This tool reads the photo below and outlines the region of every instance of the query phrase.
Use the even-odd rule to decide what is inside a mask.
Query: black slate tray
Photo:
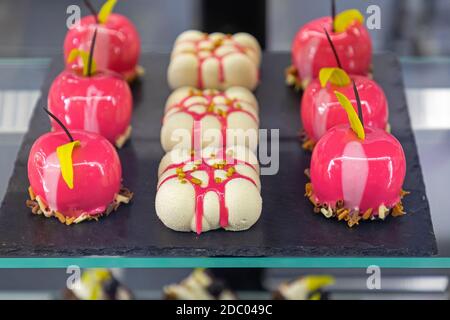
[[[50,83],[63,67],[61,59],[54,60],[42,91],[42,96],[31,120],[29,130],[20,149],[11,180],[0,210],[0,256],[34,256],[57,257],[95,255],[150,256],[429,256],[437,253],[430,212],[414,137],[411,127],[403,89],[400,66],[396,58],[389,54],[375,55],[374,60],[374,76],[384,89],[390,103],[390,121],[393,133],[402,143],[407,159],[407,175],[404,188],[412,193],[403,201],[409,215],[383,222],[363,223],[359,227],[350,229],[343,223],[338,223],[313,213],[311,205],[303,196],[306,179],[303,172],[309,165],[310,155],[301,149],[297,137],[300,129],[299,112],[300,95],[284,85],[284,69],[289,63],[289,54],[264,54],[262,69],[262,82],[256,93],[261,109],[261,128],[280,128],[280,171],[276,176],[262,176],[263,213],[259,222],[248,231],[235,233],[221,230],[204,233],[199,236],[193,233],[180,233],[166,229],[156,216],[154,208],[158,164],[163,154],[159,140],[159,134],[164,103],[170,92],[166,82],[166,71],[168,64],[168,54],[146,54],[140,60],[146,71],[144,78],[133,86],[135,105],[132,140],[119,152],[123,164],[124,184],[136,193],[132,205],[121,207],[119,211],[98,222],[90,222],[69,226],[62,225],[56,220],[32,215],[25,206],[28,185],[26,166],[29,150],[34,140],[49,129],[49,122],[41,108],[45,103]]]

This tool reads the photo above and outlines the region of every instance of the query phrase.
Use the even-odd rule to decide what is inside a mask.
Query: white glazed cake
[[[259,68],[261,57],[261,50],[257,41],[252,35],[245,33],[237,33],[233,35],[228,35],[221,33],[213,33],[209,34],[194,30],[189,30],[182,33],[177,37],[172,51],[170,64],[168,70],[168,78],[169,86],[173,89],[179,88],[185,86],[190,86],[202,89],[207,88],[224,90],[232,86],[242,86],[252,90],[257,86],[259,75]]]
[[[258,128],[259,124],[258,113],[258,104],[254,96],[248,89],[241,87],[232,87],[224,91],[220,91],[212,89],[200,90],[189,87],[183,87],[176,90],[169,96],[165,108],[165,114],[161,131],[161,142],[163,149],[167,152],[175,148],[195,149],[196,147],[203,148],[211,146],[216,147],[238,145],[246,146],[252,150],[256,150],[258,138]]]
[[[187,232],[191,231],[199,233],[220,228],[232,231],[241,231],[249,228],[256,223],[260,216],[262,208],[262,199],[260,195],[259,164],[256,156],[246,148],[241,146],[235,146],[227,149],[225,155],[222,148],[206,148],[200,151],[192,153],[184,149],[175,149],[165,155],[161,161],[158,174],[159,178],[155,204],[157,214],[161,221],[171,230]]]

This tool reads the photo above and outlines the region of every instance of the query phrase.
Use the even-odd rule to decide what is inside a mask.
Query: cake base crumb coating
[[[105,212],[99,214],[93,215],[83,213],[76,217],[72,216],[66,216],[62,213],[49,209],[43,200],[38,196],[36,196],[34,192],[30,186],[28,189],[30,199],[26,200],[26,206],[31,209],[31,213],[38,215],[43,215],[48,218],[53,217],[57,218],[61,223],[68,225],[77,224],[83,221],[95,220],[98,221],[98,219],[102,217],[107,216],[114,211],[118,211],[117,210],[121,204],[128,204],[133,197],[133,193],[125,187],[121,187],[120,191],[116,196],[112,203],[109,204]]]
[[[314,191],[311,183],[306,183],[305,188],[305,195],[310,201],[313,204],[315,213],[320,213],[327,218],[334,218],[340,221],[346,222],[349,227],[352,227],[359,224],[360,221],[366,221],[379,219],[383,220],[390,214],[394,217],[398,217],[406,214],[401,200],[398,202],[391,208],[381,205],[377,208],[370,208],[363,212],[358,210],[354,210],[345,206],[344,200],[338,200],[334,205],[318,203],[315,199]],[[403,199],[409,192],[401,190],[400,199]]]

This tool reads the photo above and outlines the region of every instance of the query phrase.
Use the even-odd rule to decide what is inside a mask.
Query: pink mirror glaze
[[[330,205],[332,208],[338,200],[344,200],[345,207],[362,211],[372,208],[376,210],[381,204],[389,208],[400,202],[400,195],[406,171],[406,163],[404,153],[401,145],[396,138],[383,130],[365,127],[366,137],[364,141],[360,140],[348,125],[341,125],[332,129],[321,138],[313,151],[310,170],[312,186],[315,198],[318,203]]]
[[[97,24],[93,15],[82,18],[78,24],[68,30],[64,43],[64,54],[66,62],[69,54],[72,49],[77,48],[89,52],[91,43],[95,29],[97,28],[97,33],[96,46],[94,52],[94,59],[97,65],[97,70],[111,70],[120,73],[127,78],[134,74],[138,61],[140,53],[140,42],[139,35],[134,25],[123,15],[112,13],[108,18],[105,24]],[[80,66],[80,61],[68,65],[71,66],[76,65]]]
[[[100,72],[90,77],[86,77],[75,71],[66,70],[61,73],[53,82],[49,91],[48,100],[48,107],[51,112],[64,123],[69,130],[74,129],[82,129],[91,132],[98,133],[106,138],[113,144],[117,141],[120,136],[124,134],[130,125],[132,110],[132,95],[129,87],[127,83],[120,75],[107,72]],[[54,130],[62,130],[60,126],[51,118],[51,123]]]
[[[301,118],[305,132],[308,138],[315,142],[319,140],[329,129],[337,125],[348,123],[348,115],[338,101],[334,91],[338,91],[348,97],[357,112],[357,105],[352,83],[342,88],[341,87],[328,83],[325,88],[322,88],[318,79],[314,79],[307,87],[303,94],[301,105]],[[378,84],[369,78],[362,76],[352,75],[351,77],[355,82],[360,97],[364,121],[365,126],[370,126],[385,130],[387,125],[388,117],[388,104],[384,92]]]
[[[56,147],[70,142],[65,132],[54,132],[45,134],[38,139],[31,148],[28,161],[28,175],[30,184],[35,194],[43,200],[51,210],[59,212],[66,216],[77,217],[84,213],[95,215],[105,212],[109,204],[113,202],[120,189],[122,172],[119,157],[114,147],[106,139],[99,135],[82,131],[75,130],[71,131],[74,140],[80,140],[81,146],[75,148],[72,155],[74,172],[74,188],[70,190],[62,177],[59,162],[56,153]]]
[[[350,74],[367,75],[371,64],[372,48],[371,39],[367,30],[361,23],[356,22],[344,32],[335,34],[332,30],[332,21],[331,17],[324,17],[312,21],[303,26],[298,32],[295,37],[292,44],[292,62],[298,72],[300,79],[308,81],[317,78],[321,68],[326,67],[338,67],[337,63],[323,28],[327,30],[339,56],[343,69]]]

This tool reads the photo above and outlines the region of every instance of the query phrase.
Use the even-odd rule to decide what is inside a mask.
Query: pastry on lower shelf
[[[92,11],[92,15],[86,16],[69,28],[64,41],[64,55],[69,68],[76,67],[81,67],[81,60],[67,61],[67,59],[73,49],[77,49],[85,51],[89,51],[91,40],[95,31],[98,30],[98,34],[97,47],[94,53],[94,57],[97,62],[97,68],[103,71],[110,70],[121,74],[127,81],[131,81],[135,79],[144,72],[138,65],[141,47],[139,35],[135,26],[129,19],[122,15],[114,13],[111,13],[117,0],[107,0],[97,14],[92,6],[88,7]]]
[[[74,49],[68,59],[72,61],[81,57],[83,61],[83,68],[78,69],[66,70],[59,74],[50,87],[48,98],[48,109],[59,118],[69,130],[80,129],[100,134],[119,148],[127,141],[131,133],[132,95],[128,84],[120,74],[107,71],[97,71],[95,66],[98,61],[94,61],[92,56],[87,52]],[[98,34],[94,33],[92,44],[93,51],[98,44]],[[52,129],[57,130],[62,130],[56,121],[52,120]]]
[[[72,130],[46,133],[36,140],[31,149],[28,160],[28,176],[30,184],[29,192],[30,198],[26,203],[33,213],[50,217],[55,217],[62,223],[68,225],[88,220],[97,219],[118,209],[119,205],[129,203],[133,195],[130,191],[122,186],[122,170],[120,160],[114,146],[102,136],[84,131]]]
[[[190,86],[202,89],[206,88],[223,90],[233,86],[242,86],[252,90],[256,88],[259,79],[259,68],[261,56],[261,49],[256,39],[248,33],[237,33],[233,35],[228,35],[221,33],[214,33],[208,34],[194,30],[190,30],[184,32],[177,37],[172,51],[170,64],[168,70],[168,81],[171,88],[174,89],[186,86]]]
[[[331,285],[334,283],[334,279],[332,276],[320,275],[313,275],[301,277],[291,282],[286,282],[281,284],[273,294],[273,299],[278,300],[326,300],[327,296],[324,290],[326,287]]]
[[[176,148],[194,149],[196,145],[202,148],[209,146],[221,147],[219,146],[243,145],[255,150],[257,145],[259,120],[258,115],[258,104],[254,96],[249,90],[242,87],[232,87],[223,92],[214,89],[198,90],[191,87],[183,87],[174,91],[167,100],[161,133],[161,145],[166,152]]]
[[[286,81],[290,85],[294,85],[298,88],[304,89],[310,81],[318,77],[320,69],[327,67],[338,67],[332,50],[328,44],[329,43],[323,29],[326,29],[335,45],[336,50],[342,61],[342,67],[348,74],[365,75],[369,74],[372,57],[372,42],[369,33],[364,24],[364,17],[357,9],[351,9],[339,13],[333,20],[331,16],[316,19],[308,23],[299,29],[292,43],[292,67],[288,68]]]
[[[243,147],[230,147],[224,153],[224,149],[208,148],[192,153],[187,150],[175,149],[165,155],[161,161],[159,168],[158,188],[155,201],[156,212],[161,221],[169,228],[178,231],[193,231],[199,233],[220,228],[231,231],[241,231],[249,228],[256,223],[260,216],[262,208],[262,199],[260,194],[259,166],[256,156],[250,151]]]
[[[132,292],[119,281],[109,269],[90,269],[83,272],[80,281],[76,282],[71,289],[66,289],[63,293],[63,299],[68,300],[130,300],[134,299]]]
[[[216,278],[206,271],[202,269],[196,269],[185,279],[179,283],[170,285],[164,287],[164,299],[169,300],[236,300],[237,298],[233,292],[227,288],[223,282]]]
[[[364,126],[361,115],[361,108],[359,99],[357,99],[359,116],[346,96],[336,91],[336,96],[348,114],[350,125],[340,125],[331,129],[319,140],[312,154],[310,173],[311,183],[306,184],[306,195],[314,205],[314,211],[323,215],[328,218],[334,218],[344,221],[351,227],[364,220],[385,219],[391,212],[394,217],[405,214],[401,200],[405,193],[402,189],[406,171],[406,160],[401,144],[396,138],[382,129]],[[355,97],[358,92],[355,88]]]

